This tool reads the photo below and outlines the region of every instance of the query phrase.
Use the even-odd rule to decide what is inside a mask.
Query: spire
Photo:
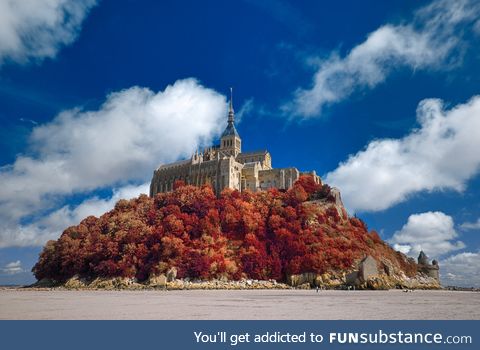
[[[239,137],[238,133],[235,127],[235,119],[233,105],[233,88],[230,88],[230,99],[229,103],[228,120],[227,126],[223,133],[221,137],[230,136],[235,135],[233,136]]]
[[[230,91],[230,99],[229,108],[228,119],[228,123],[229,125],[234,124],[234,118],[233,101],[233,89],[231,86]]]

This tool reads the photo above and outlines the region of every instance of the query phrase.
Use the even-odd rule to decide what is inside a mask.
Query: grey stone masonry
[[[418,266],[419,272],[420,272],[439,281],[439,266],[437,261],[435,260],[432,261],[432,264],[429,263],[429,259],[423,251],[421,251],[418,258]]]

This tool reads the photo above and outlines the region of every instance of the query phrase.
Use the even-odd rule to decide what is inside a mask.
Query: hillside
[[[67,228],[58,240],[47,242],[33,271],[37,279],[64,283],[73,279],[87,282],[97,279],[125,278],[146,285],[157,277],[175,273],[169,280],[217,280],[221,281],[258,280],[272,280],[297,285],[304,284],[337,287],[345,284],[347,273],[356,270],[361,259],[369,255],[375,259],[378,270],[372,281],[359,281],[356,286],[365,288],[416,287],[439,287],[430,281],[419,279],[416,263],[384,243],[375,231],[369,231],[360,219],[349,216],[328,185],[318,185],[309,177],[301,177],[289,191],[272,190],[254,193],[225,190],[218,199],[209,186],[198,188],[177,182],[173,192],[157,194],[154,199],[144,195],[132,200],[119,200],[114,209],[98,218],[89,216],[78,225]]]

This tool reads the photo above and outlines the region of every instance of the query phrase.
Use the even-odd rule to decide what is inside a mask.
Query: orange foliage
[[[388,256],[405,270],[413,271],[412,263],[396,253],[382,241],[376,232],[368,233],[366,226],[359,218],[342,219],[335,207],[328,205],[330,189],[327,185],[316,184],[311,177],[302,176],[289,191],[270,190],[256,193],[224,190],[218,199],[208,185],[200,188],[176,182],[174,192],[157,194],[154,199],[144,195],[130,201],[120,200],[113,210],[98,218],[88,217],[78,225],[66,229],[58,240],[47,242],[33,271],[37,279],[50,278],[61,281],[77,275],[89,278],[124,276],[145,280],[153,273],[163,273],[173,266],[177,268],[179,278],[189,277],[205,279],[218,278],[237,279],[244,278],[284,280],[287,274],[309,272],[322,273],[326,271],[348,269],[367,254]],[[327,199],[325,205],[304,203],[310,199]]]

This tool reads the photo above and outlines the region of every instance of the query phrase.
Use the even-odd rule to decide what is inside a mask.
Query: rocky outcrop
[[[379,290],[399,288],[402,289],[439,289],[441,286],[438,279],[421,272],[412,277],[406,276],[404,272],[396,268],[390,261],[383,259],[380,264],[372,256],[366,256],[359,264],[356,270],[346,274],[345,285],[360,289],[370,289]],[[383,269],[378,269],[379,264]]]
[[[312,272],[307,273],[287,275],[287,284],[293,287],[297,287],[301,285],[308,284],[311,286],[315,286],[317,281],[317,274]]]
[[[268,281],[244,279],[237,281],[211,280],[212,281],[188,280],[181,280],[177,279],[177,280],[167,283],[167,289],[172,290],[192,290],[199,289],[206,290],[225,289],[230,290],[253,289],[289,289],[291,287],[283,283],[279,283],[274,280],[266,280]]]
[[[35,288],[50,288],[55,287],[61,285],[61,283],[49,278],[44,278],[40,280],[31,285],[30,287]]]
[[[40,286],[61,286],[71,289],[91,288],[114,289],[209,289],[310,288],[319,287],[328,289],[353,287],[362,289],[409,288],[438,288],[438,265],[435,261],[430,264],[425,254],[419,256],[419,264],[386,244],[375,231],[370,231],[361,219],[349,216],[343,205],[338,189],[303,179],[287,192],[273,191],[241,195],[228,191],[217,198],[208,187],[182,186],[174,191],[151,198],[142,195],[137,199],[119,201],[113,210],[99,218],[89,217],[64,231],[60,238],[47,244],[33,270]],[[154,258],[133,249],[125,249],[125,242],[142,245],[148,251],[155,249]],[[250,279],[231,281],[242,277],[250,278],[276,279],[288,283],[282,285],[272,280],[260,281]],[[109,244],[92,245],[100,236]],[[283,272],[293,270],[303,273],[287,275]],[[90,248],[96,255],[95,264],[91,260]],[[209,281],[191,281],[199,276]],[[131,266],[124,265],[123,260],[132,262]],[[131,227],[126,232],[119,227]],[[113,277],[119,274],[130,278]],[[61,283],[46,278],[57,278]],[[80,253],[77,246],[84,246]],[[196,252],[194,257],[187,252]]]
[[[165,288],[167,284],[167,276],[164,275],[166,274],[161,274],[159,275],[151,275],[148,280],[147,283],[149,286],[157,288]]]
[[[159,275],[152,275],[148,280],[143,283],[139,283],[133,279],[117,277],[118,278],[99,278],[89,281],[75,276],[61,284],[53,280],[43,281],[42,284],[38,283],[31,286],[33,288],[57,288],[73,290],[118,290],[122,289],[131,290],[146,290],[150,289],[165,290],[207,290],[224,289],[231,290],[254,289],[290,289],[291,287],[286,284],[271,280],[264,281],[258,280],[243,279],[238,281],[215,280],[205,281],[201,280],[175,279],[171,281],[167,281],[167,277],[164,273]]]

